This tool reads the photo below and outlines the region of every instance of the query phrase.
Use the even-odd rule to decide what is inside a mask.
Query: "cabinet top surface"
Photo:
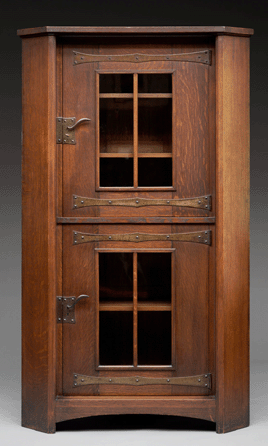
[[[17,34],[20,36],[52,34],[57,34],[61,35],[72,34],[70,35],[79,34],[87,35],[96,34],[156,34],[193,34],[236,35],[249,36],[253,34],[255,30],[248,28],[244,28],[220,26],[167,26],[145,27],[70,27],[44,26],[42,27],[30,28],[17,30]]]

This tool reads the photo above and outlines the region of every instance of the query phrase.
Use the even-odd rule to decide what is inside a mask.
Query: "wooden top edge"
[[[254,34],[254,30],[249,28],[228,27],[222,26],[168,26],[146,27],[67,27],[45,26],[43,27],[21,29],[17,31],[17,35],[21,36],[38,35],[42,35],[51,33],[54,34],[82,34],[86,35],[95,34],[151,34],[157,33],[164,34],[169,34],[173,33],[178,34],[205,34],[238,35],[249,36]]]

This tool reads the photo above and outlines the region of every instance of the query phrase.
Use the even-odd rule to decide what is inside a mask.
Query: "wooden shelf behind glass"
[[[171,311],[171,303],[163,302],[155,301],[157,302],[151,301],[153,302],[141,302],[137,304],[137,310],[140,311]],[[111,302],[107,301],[109,302],[104,302],[99,304],[99,311],[133,311],[133,303],[131,302]]]

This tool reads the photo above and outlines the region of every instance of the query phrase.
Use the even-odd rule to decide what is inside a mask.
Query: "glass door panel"
[[[136,369],[139,365],[148,365],[171,366],[171,317],[172,311],[171,252],[98,252],[99,286],[99,367],[106,366],[132,365]]]
[[[138,365],[171,365],[171,311],[138,311]]]
[[[128,158],[100,158],[100,187],[133,187],[133,160]]]
[[[113,301],[121,302],[128,301],[133,302],[133,253],[119,253],[99,253],[99,300],[100,304],[103,302],[115,302]]]
[[[100,153],[110,153],[114,154],[129,153],[133,153],[133,99],[115,98],[100,98]]]
[[[172,186],[172,158],[139,158],[138,165],[138,181],[140,187],[161,187]]]
[[[138,90],[138,94],[155,93],[172,93],[172,78],[170,73],[139,73]]]
[[[98,104],[99,116],[98,160],[97,165],[99,170],[97,186],[108,188],[133,188],[134,190],[139,188],[166,187],[172,188],[173,177],[172,172],[172,115],[173,111],[172,98],[172,73],[159,74],[155,73],[122,74],[118,73],[99,74]]]
[[[172,98],[157,98],[153,97],[151,98],[139,98],[138,103],[138,113],[139,117],[138,124],[138,141],[139,153],[163,153],[172,154]]]
[[[110,73],[108,74],[100,74],[99,77],[99,88],[100,94],[105,93],[133,93],[133,76],[132,74]]]
[[[138,253],[138,305],[142,304],[142,302],[163,302],[171,304],[171,253]]]
[[[100,365],[133,365],[133,314],[131,311],[127,312],[123,311],[101,311],[99,314],[99,361]]]

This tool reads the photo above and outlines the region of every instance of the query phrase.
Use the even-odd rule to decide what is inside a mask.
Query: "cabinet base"
[[[198,418],[210,421],[215,422],[215,414],[216,406],[214,397],[160,397],[144,396],[139,398],[135,397],[61,397],[56,400],[55,411],[56,422],[65,421],[71,419],[101,415],[132,414],[146,414],[169,415],[181,416],[194,418]]]

